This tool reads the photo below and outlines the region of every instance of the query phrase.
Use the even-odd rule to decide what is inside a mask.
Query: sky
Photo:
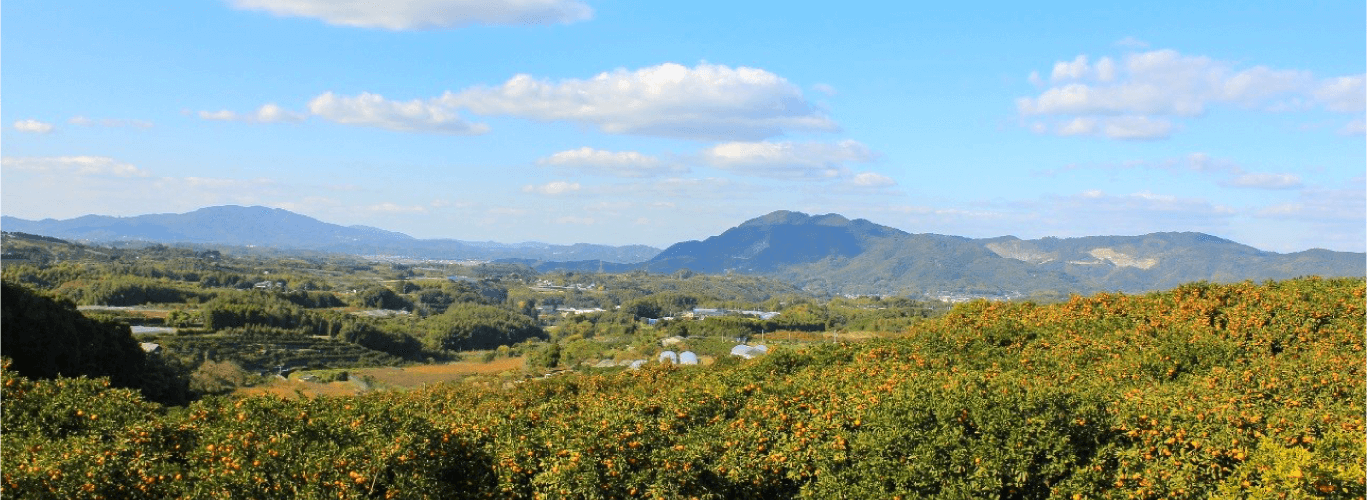
[[[371,226],[419,237],[485,241],[667,245],[713,235],[773,210],[842,214],[916,233],[1028,238],[1199,231],[1279,253],[1319,248],[1361,252],[1367,244],[1364,68],[1367,64],[1367,9],[1362,1],[1284,2],[841,2],[647,2],[616,0],[150,0],[143,2],[7,0],[0,10],[0,214],[29,219],[186,212],[217,204],[279,207],[332,223]]]

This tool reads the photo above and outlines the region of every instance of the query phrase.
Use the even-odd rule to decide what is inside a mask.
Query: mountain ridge
[[[362,225],[344,226],[325,222],[283,209],[255,206],[224,205],[203,208],[181,214],[165,213],[123,217],[87,215],[65,220],[47,219],[33,221],[7,216],[0,217],[0,227],[7,231],[16,231],[80,241],[101,242],[137,241],[242,246],[264,246],[284,249],[315,250],[364,255],[399,255],[417,258],[490,260],[508,258],[564,259],[568,258],[599,259],[615,262],[641,262],[657,254],[659,249],[642,245],[614,246],[589,244],[555,245],[536,242],[509,244],[486,242],[468,242],[452,239],[419,239],[406,234]]]
[[[88,215],[66,220],[27,221],[8,216],[0,218],[2,229],[83,241],[142,240],[165,243],[200,243],[326,251],[364,255],[391,255],[418,258],[516,261],[542,270],[674,272],[685,269],[696,272],[757,274],[782,279],[806,288],[833,293],[948,296],[959,295],[1007,297],[1043,292],[1090,293],[1101,291],[1139,292],[1163,289],[1194,281],[1224,282],[1291,278],[1308,275],[1367,276],[1367,254],[1316,249],[1279,254],[1200,232],[1161,232],[1132,236],[1047,237],[1029,240],[1011,236],[980,238],[910,232],[834,213],[811,215],[785,209],[754,217],[709,238],[679,242],[662,250],[641,245],[618,247],[587,244],[559,245],[531,242],[509,244],[448,239],[424,239],[368,226],[340,226],[278,208],[219,206],[178,214],[153,214],[129,217]]]
[[[1028,241],[1012,236],[977,239],[928,233],[911,233],[859,219],[850,220],[836,214],[808,215],[799,212],[777,211],[744,222],[714,237],[675,244],[641,266],[648,271],[669,273],[682,269],[705,272],[733,272],[763,274],[785,279],[802,286],[838,293],[1007,296],[1045,292],[1090,293],[1100,291],[1141,292],[1168,288],[1192,281],[1222,282],[1289,278],[1306,275],[1367,276],[1367,254],[1316,249],[1286,254],[1265,251],[1202,232],[1162,232],[1133,236],[1047,237]],[[820,236],[824,243],[780,251],[775,248],[801,246],[804,239],[793,235]],[[538,269],[551,269],[555,266],[541,265]]]

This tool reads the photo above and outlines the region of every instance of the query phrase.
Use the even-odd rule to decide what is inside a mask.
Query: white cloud
[[[1155,161],[1140,160],[1112,163],[1070,165],[1061,170],[1099,169],[1116,170],[1134,169],[1163,170],[1173,172],[1191,172],[1215,177],[1218,185],[1226,187],[1258,189],[1295,189],[1303,186],[1300,176],[1289,173],[1248,172],[1236,163],[1227,159],[1213,157],[1203,152],[1195,152],[1179,158],[1172,158]],[[1052,175],[1059,172],[1045,172]],[[1088,193],[1101,193],[1098,191]]]
[[[596,223],[596,219],[589,217],[563,216],[558,218],[554,221],[558,224],[592,225]]]
[[[1077,117],[1069,121],[1060,125],[1057,132],[1060,136],[1087,135],[1091,135],[1095,133],[1097,129],[1097,119],[1090,117]]]
[[[1367,122],[1362,118],[1357,118],[1346,123],[1339,131],[1340,135],[1357,136],[1362,136],[1367,133]]]
[[[1164,138],[1169,136],[1173,128],[1170,121],[1140,116],[1098,117],[1086,116],[1078,116],[1057,125],[1055,133],[1061,136],[1103,136],[1111,139],[1128,140],[1144,140]],[[1037,133],[1041,132],[1038,127],[1034,127]]]
[[[1149,43],[1132,36],[1128,36],[1114,43],[1116,45],[1122,47],[1133,49],[1143,49],[1149,47]]]
[[[1091,71],[1086,55],[1079,55],[1071,62],[1056,62],[1051,75],[1051,81],[1056,82],[1080,79],[1087,75]]]
[[[689,171],[685,166],[665,162],[656,157],[630,151],[615,152],[583,147],[578,149],[559,152],[538,161],[538,164],[581,172],[586,174],[625,177],[647,177]]]
[[[1128,194],[1115,195],[1096,190],[1090,190],[1076,195],[1047,199],[1047,205],[1041,208],[1047,219],[1055,221],[1060,226],[1072,226],[1073,234],[1137,234],[1186,228],[1205,231],[1224,226],[1236,213],[1235,209],[1200,198],[1186,198],[1144,191]]]
[[[302,114],[288,111],[273,103],[269,103],[262,106],[250,117],[251,121],[266,123],[281,122],[300,122],[306,117]]]
[[[394,30],[430,30],[454,28],[474,24],[499,25],[548,24],[571,23],[590,19],[594,13],[589,6],[579,0],[389,0],[380,2],[364,0],[229,0],[237,9],[265,11],[278,16],[292,16],[316,18],[335,25]]]
[[[1367,205],[1367,179],[1358,176],[1343,185],[1352,187],[1337,189],[1310,188],[1300,191],[1297,201],[1273,205],[1260,209],[1255,215],[1261,218],[1281,219],[1314,223],[1337,223],[1348,222],[1356,226],[1357,232],[1361,232],[1364,225],[1364,214],[1363,207]]]
[[[543,185],[527,185],[522,188],[523,192],[547,195],[560,195],[579,191],[582,186],[578,183],[574,183],[563,181],[554,181]]]
[[[130,164],[119,162],[109,157],[87,156],[63,156],[59,157],[5,157],[0,160],[0,166],[7,170],[16,170],[43,173],[53,175],[97,176],[114,177],[147,177],[149,173]]]
[[[1246,173],[1234,177],[1221,184],[1233,187],[1264,189],[1294,189],[1302,186],[1302,180],[1297,176],[1292,174],[1262,173]]]
[[[1166,117],[1196,117],[1205,114],[1212,106],[1227,105],[1272,111],[1322,109],[1333,112],[1358,113],[1364,111],[1364,76],[1358,75],[1319,80],[1309,71],[1280,69],[1258,66],[1241,69],[1236,64],[1200,56],[1183,55],[1171,49],[1127,54],[1119,63],[1105,56],[1092,65],[1086,55],[1055,63],[1050,78],[1052,85],[1037,95],[1016,99],[1017,111],[1023,116],[1052,116],[1061,117],[1052,129],[1059,135],[1100,135],[1115,139],[1151,139],[1168,137],[1175,127]],[[1037,71],[1032,71],[1030,80],[1041,84]]]
[[[1105,136],[1112,139],[1133,140],[1142,140],[1166,138],[1170,135],[1173,127],[1170,121],[1140,116],[1126,116],[1106,119],[1104,130]]]
[[[239,118],[238,114],[232,111],[226,109],[212,112],[202,110],[197,113],[201,119],[217,121],[231,121],[238,120]]]
[[[704,162],[714,167],[742,174],[764,177],[794,179],[827,178],[839,177],[848,173],[845,163],[873,161],[877,156],[861,143],[850,139],[837,143],[795,142],[730,142],[717,145],[703,151],[700,156]]]
[[[824,94],[828,96],[834,96],[838,93],[836,89],[831,85],[823,83],[812,84],[812,89],[820,93]]]
[[[553,82],[521,74],[496,87],[476,87],[445,95],[439,100],[447,105],[463,107],[481,115],[509,115],[548,121],[560,120],[591,124],[608,133],[673,137],[693,139],[752,140],[775,136],[790,131],[831,131],[837,128],[834,122],[805,98],[799,88],[785,79],[765,70],[703,63],[691,68],[671,63],[634,70],[621,69],[602,73],[587,80],[569,79]]]
[[[150,128],[153,126],[152,122],[143,120],[121,119],[112,119],[108,118],[96,120],[80,115],[68,118],[67,123],[80,126],[99,126],[113,128]]]
[[[854,176],[850,179],[850,183],[855,186],[863,188],[879,188],[895,186],[897,182],[891,178],[877,173],[869,172],[862,172]]]
[[[23,132],[45,134],[51,132],[54,128],[52,124],[32,119],[18,120],[13,125],[14,129]]]
[[[427,207],[418,205],[410,206],[399,205],[391,202],[385,202],[368,206],[364,210],[374,213],[387,214],[418,214],[427,212]]]
[[[442,133],[465,135],[481,134],[488,131],[487,125],[467,122],[452,108],[435,101],[414,100],[405,102],[391,101],[378,94],[364,93],[354,96],[339,96],[328,91],[311,100],[307,106],[313,115],[341,124],[376,127],[397,131]]]
[[[1170,161],[1165,163],[1172,165],[1183,165],[1190,170],[1200,172],[1221,172],[1235,174],[1239,174],[1243,172],[1242,168],[1227,160],[1214,158],[1203,152],[1190,153],[1183,161]]]
[[[1314,97],[1328,109],[1332,111],[1348,113],[1359,113],[1367,111],[1367,104],[1364,97],[1367,93],[1367,88],[1364,84],[1367,79],[1365,75],[1350,76],[1328,79],[1321,83],[1313,92]]]

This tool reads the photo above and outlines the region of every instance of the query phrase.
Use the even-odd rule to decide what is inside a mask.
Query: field
[[[323,383],[301,381],[296,376],[289,379],[273,377],[263,384],[239,388],[233,392],[234,396],[243,397],[267,395],[282,397],[295,397],[338,396],[362,394],[370,390],[404,390],[417,388],[430,384],[463,381],[472,376],[485,375],[497,375],[501,373],[518,371],[524,367],[526,361],[520,357],[497,359],[487,363],[465,361],[440,364],[416,365],[401,367],[385,367],[357,368],[347,370],[350,378],[365,380],[364,386],[350,381],[338,381]]]

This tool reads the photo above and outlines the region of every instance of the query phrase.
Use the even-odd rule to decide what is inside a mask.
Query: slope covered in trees
[[[147,356],[133,337],[127,325],[92,320],[79,313],[73,304],[52,299],[20,286],[5,282],[0,284],[0,308],[0,350],[6,358],[15,360],[8,369],[28,377],[47,379],[59,377],[106,377],[113,386],[139,390],[149,399],[169,403],[183,402],[187,397],[186,381],[157,359]]]
[[[674,367],[558,377],[505,389],[455,385],[342,398],[210,398],[166,415],[129,392],[82,380],[32,380],[4,367],[3,429],[8,452],[3,455],[3,491],[24,497],[365,498],[697,497],[702,498],[1358,498],[1364,484],[1364,280],[1301,279],[1261,284],[1194,284],[1143,296],[1104,294],[1051,305],[975,302],[961,305],[943,317],[913,323],[899,339],[780,348],[751,362],[728,360],[710,368]]]

